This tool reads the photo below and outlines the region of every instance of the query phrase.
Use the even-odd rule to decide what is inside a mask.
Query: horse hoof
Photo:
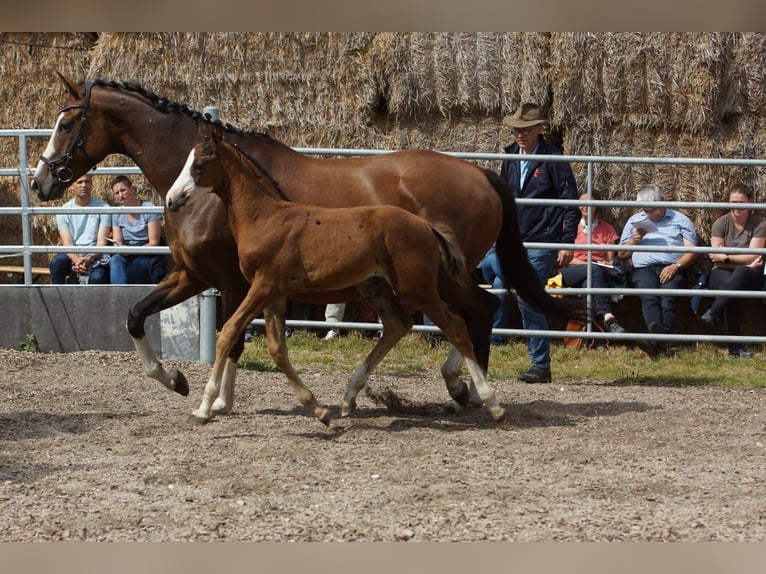
[[[466,407],[469,406],[471,395],[468,385],[463,382],[461,391],[459,393],[455,394],[450,393],[455,402],[462,407]]]
[[[501,425],[505,422],[506,416],[506,410],[503,408],[499,408],[490,412],[496,425]]]
[[[170,376],[174,383],[173,390],[182,396],[188,396],[189,390],[188,382],[185,376],[179,371],[174,369],[169,372]]]
[[[331,412],[327,407],[322,407],[317,410],[316,415],[317,419],[325,425],[329,427],[331,419]]]
[[[454,400],[447,403],[443,408],[444,412],[447,414],[458,414],[464,411],[464,407],[460,405],[457,401]]]
[[[225,415],[232,411],[232,406],[226,404],[222,401],[216,400],[211,409],[211,413],[216,416],[221,415]]]
[[[355,401],[350,403],[345,403],[342,405],[341,414],[342,417],[347,417],[351,415],[356,409],[356,405]]]
[[[205,418],[199,417],[193,414],[188,417],[188,423],[193,426],[202,426],[208,423],[210,420],[209,418]]]

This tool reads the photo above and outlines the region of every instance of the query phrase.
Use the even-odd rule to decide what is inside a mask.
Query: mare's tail
[[[542,311],[567,317],[582,314],[583,306],[579,298],[554,298],[547,293],[543,284],[539,281],[536,271],[529,262],[520,229],[514,194],[507,182],[499,175],[489,170],[485,170],[486,176],[502,200],[503,208],[503,217],[501,229],[495,246],[500,267],[507,289],[514,288],[516,292],[525,302],[535,306]]]
[[[470,280],[466,268],[466,263],[464,255],[458,244],[452,229],[448,225],[441,223],[436,223],[431,225],[432,231],[437,240],[441,253],[441,266],[448,276],[462,286],[468,285]]]

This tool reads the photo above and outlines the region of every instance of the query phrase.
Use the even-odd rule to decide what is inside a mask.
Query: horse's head
[[[224,178],[221,164],[218,157],[218,149],[222,135],[219,127],[205,123],[200,128],[202,139],[190,152],[183,168],[168,192],[165,199],[168,210],[175,212],[195,196],[221,189],[224,184]]]
[[[85,135],[92,132],[87,123],[92,84],[78,84],[58,74],[70,92],[64,106],[60,110],[49,142],[37,166],[31,185],[41,201],[48,201],[60,198],[68,186],[94,166],[97,162],[92,160],[85,143]]]

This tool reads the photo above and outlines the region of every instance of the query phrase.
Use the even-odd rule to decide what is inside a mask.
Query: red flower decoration
[[[534,172],[533,177],[537,178],[539,175],[539,168],[540,167],[536,168]]]

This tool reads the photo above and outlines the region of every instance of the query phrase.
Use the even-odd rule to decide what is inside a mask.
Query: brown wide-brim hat
[[[522,103],[519,107],[512,115],[505,117],[503,123],[515,128],[526,128],[545,123],[545,119],[541,115],[540,109],[538,105],[533,103]]]

